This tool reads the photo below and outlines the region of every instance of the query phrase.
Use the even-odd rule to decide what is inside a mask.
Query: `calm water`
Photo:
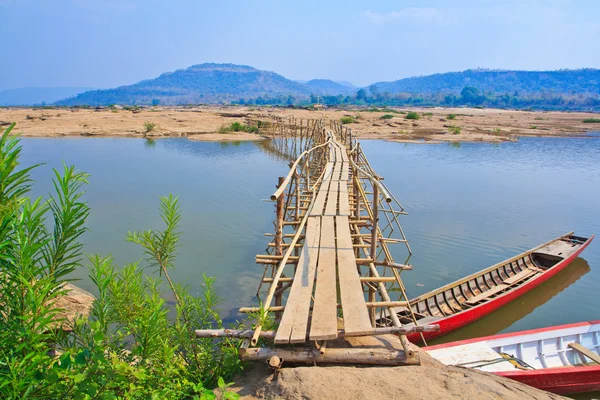
[[[600,232],[600,138],[546,139],[525,138],[517,142],[497,145],[472,143],[429,145],[363,141],[363,148],[377,171],[410,213],[401,220],[414,252],[413,271],[403,273],[409,296],[413,297],[491,265],[572,230],[584,236]],[[24,139],[24,165],[42,161],[48,164],[33,173],[37,183],[35,194],[46,195],[50,190],[51,167],[60,167],[62,160],[92,174],[86,197],[91,207],[89,230],[84,239],[87,252],[113,255],[119,265],[142,257],[137,247],[123,241],[128,230],[161,228],[158,212],[159,196],[171,193],[179,195],[183,212],[181,255],[172,276],[174,280],[188,283],[194,292],[200,288],[203,273],[217,277],[217,290],[226,299],[222,307],[225,315],[233,319],[238,306],[251,305],[263,269],[254,263],[254,255],[264,251],[267,240],[262,234],[273,230],[273,204],[262,201],[273,191],[276,178],[288,172],[285,163],[268,156],[254,143],[228,144],[193,142],[183,139],[163,139],[150,146],[142,139]],[[600,318],[598,286],[600,282],[600,241],[599,237],[572,266],[540,288],[484,320],[450,336],[448,340]],[[91,290],[85,271],[79,271],[80,286]]]

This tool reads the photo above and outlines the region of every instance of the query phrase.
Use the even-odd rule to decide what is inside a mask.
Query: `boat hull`
[[[600,365],[578,365],[572,366],[538,369],[536,370],[520,370],[508,371],[488,372],[520,382],[539,389],[558,394],[568,394],[600,391]],[[484,342],[521,336],[542,334],[548,332],[564,329],[595,325],[600,323],[600,321],[588,321],[577,323],[552,327],[548,327],[504,334],[496,335],[453,342],[422,348],[427,352],[442,349],[448,349],[454,347],[480,342]]]
[[[558,368],[532,371],[500,372],[495,374],[518,381],[533,387],[557,394],[567,394],[600,391],[600,366],[577,366],[573,367]]]
[[[557,274],[575,260],[579,255],[591,242],[594,238],[593,234],[578,250],[568,257],[558,263],[553,267],[534,279],[490,301],[452,315],[442,318],[431,323],[439,325],[440,330],[436,332],[430,332],[418,333],[411,334],[407,336],[408,340],[414,343],[418,343],[422,342],[422,338],[429,340],[440,337],[465,326],[482,318],[488,315],[516,299],[540,285]]]

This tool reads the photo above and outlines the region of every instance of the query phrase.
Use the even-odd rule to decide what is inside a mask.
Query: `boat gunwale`
[[[573,236],[575,232],[570,232],[517,255],[493,265],[483,270],[478,271],[465,277],[445,285],[432,291],[425,293],[410,300],[409,303],[413,306],[414,304],[444,292],[471,280],[475,279],[501,267],[507,264],[530,255],[541,248],[555,242],[563,239],[569,236]],[[593,239],[595,235],[592,235],[580,246],[583,247]],[[538,275],[533,277],[535,279],[554,267],[554,266],[543,271]],[[557,265],[567,259],[569,257],[565,257],[556,264]],[[477,307],[478,305],[470,307]],[[515,286],[511,286],[513,289]],[[527,281],[528,283],[531,279]]]

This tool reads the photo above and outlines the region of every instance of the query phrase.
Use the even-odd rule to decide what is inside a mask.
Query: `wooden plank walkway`
[[[367,334],[373,331],[359,274],[352,242],[349,223],[350,209],[348,188],[350,175],[350,168],[346,149],[334,139],[329,150],[329,161],[326,165],[322,181],[311,209],[307,211],[309,216],[306,227],[306,239],[300,251],[299,259],[281,321],[275,337],[275,343],[279,344],[304,342],[308,340],[327,340],[337,338],[339,329],[343,329],[345,335],[356,335]],[[343,320],[343,327],[338,326],[338,316]]]

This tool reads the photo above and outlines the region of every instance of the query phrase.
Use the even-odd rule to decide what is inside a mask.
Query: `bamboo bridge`
[[[291,362],[315,362],[398,365],[419,363],[418,353],[410,348],[405,335],[409,333],[436,330],[436,325],[419,326],[411,308],[400,273],[412,269],[408,262],[412,253],[399,221],[406,212],[373,169],[350,129],[333,121],[327,124],[320,120],[299,120],[292,118],[267,121],[247,121],[260,129],[258,133],[271,138],[263,144],[275,155],[290,160],[290,170],[287,176],[279,178],[277,189],[269,198],[275,203],[274,233],[265,234],[270,241],[264,254],[256,255],[256,261],[264,270],[257,292],[259,306],[241,308],[239,312],[252,314],[258,320],[253,330],[213,330],[195,331],[198,337],[235,337],[244,339],[239,355],[245,360],[269,360],[274,368],[284,360]],[[373,336],[394,333],[399,339],[402,350],[339,347],[337,343],[347,337]],[[403,262],[398,264],[393,255],[402,252]],[[275,324],[279,324],[270,330],[263,329]]]

